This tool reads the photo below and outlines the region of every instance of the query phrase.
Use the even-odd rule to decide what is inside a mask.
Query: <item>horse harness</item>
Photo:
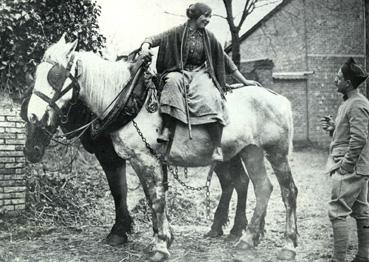
[[[123,88],[111,103],[106,107],[109,108],[115,101],[116,103],[114,107],[105,118],[101,120],[91,113],[92,120],[89,123],[67,133],[68,138],[79,135],[91,126],[90,136],[94,139],[106,132],[113,132],[131,121],[137,114],[142,107],[147,96],[147,88],[144,87],[136,91],[139,78],[144,74],[145,76],[145,82],[151,90],[153,86],[148,84],[151,79],[148,79],[146,69],[148,65],[144,64],[144,61],[139,61],[134,64],[131,77],[126,85],[127,88]],[[48,105],[56,111],[63,124],[67,124],[69,113],[78,100],[80,91],[80,86],[76,77],[78,74],[78,66],[75,67],[75,75],[70,73],[77,56],[73,53],[66,67],[55,61],[48,59],[41,60],[52,65],[47,75],[47,80],[55,92],[51,98],[39,91],[35,90],[31,92],[49,104]],[[72,98],[69,102],[67,107],[59,108],[56,102],[72,89],[73,91]],[[28,121],[25,108],[30,97],[25,99],[22,105],[22,110],[21,115],[24,120]],[[153,111],[158,108],[152,105],[156,102],[151,101],[147,107],[149,111]],[[129,62],[134,62],[134,58],[138,51],[136,50],[129,55]],[[71,79],[72,83],[63,89],[66,79]],[[43,118],[35,124],[42,125],[47,120]]]
[[[75,59],[75,54],[72,54],[70,60],[69,60],[66,68],[59,63],[49,59],[44,59],[41,61],[51,64],[52,66],[47,75],[48,82],[52,87],[55,92],[52,98],[51,98],[40,92],[34,89],[33,94],[39,97],[43,100],[48,103],[48,105],[56,111],[61,119],[64,119],[65,117],[61,110],[56,103],[59,99],[72,89],[73,91],[71,103],[75,103],[78,98],[80,90],[80,86],[75,76],[71,73],[71,69],[74,63]],[[63,89],[64,84],[67,79],[71,79],[72,83]],[[77,66],[75,69],[75,75],[77,75]]]
[[[127,85],[129,87],[126,92],[120,92],[116,98],[112,102],[117,101],[115,107],[107,116],[103,121],[97,122],[95,118],[87,124],[68,133],[68,135],[77,133],[78,138],[82,135],[87,128],[91,126],[91,130],[90,135],[93,140],[103,133],[112,131],[132,121],[139,134],[149,151],[161,162],[161,158],[147,142],[142,133],[133,119],[141,108],[147,96],[147,89],[153,89],[157,90],[157,87],[152,80],[148,76],[143,68],[148,67],[143,62],[139,62],[134,71]],[[66,67],[54,61],[47,59],[42,61],[53,65],[47,75],[48,83],[51,85],[55,92],[52,98],[36,90],[32,92],[46,102],[52,108],[56,111],[59,117],[66,123],[68,119],[68,115],[73,105],[77,103],[80,90],[80,86],[76,77],[70,72],[75,61],[75,54],[72,54],[70,59]],[[211,176],[215,166],[212,166],[207,178],[206,186],[193,187],[186,185],[179,177],[177,168],[174,169],[167,165],[169,170],[180,184],[190,190],[201,190],[206,189],[207,207],[207,214],[210,214],[210,191],[209,191]],[[63,109],[59,108],[56,102],[68,92],[73,89],[72,99],[69,103],[69,107],[66,114],[63,113]],[[143,96],[133,95],[139,77],[144,73],[145,83],[148,87],[145,91]],[[151,101],[156,94],[151,94],[147,108],[150,113],[158,109],[157,101]],[[168,190],[168,183],[167,172],[164,172],[164,180],[165,190]],[[66,79],[72,79],[72,83],[63,89]],[[133,110],[128,108],[127,104],[134,106]],[[74,75],[78,75],[76,66]],[[27,104],[24,101],[22,108]],[[188,172],[185,167],[185,174]],[[141,100],[136,98],[141,96]],[[92,125],[96,122],[98,125]],[[22,118],[26,121],[27,118]],[[41,119],[40,124],[43,124]],[[69,138],[74,137],[69,135]]]

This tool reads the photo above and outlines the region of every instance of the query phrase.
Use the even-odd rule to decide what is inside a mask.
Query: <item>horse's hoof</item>
[[[297,253],[293,250],[288,249],[284,248],[283,248],[278,252],[277,259],[280,260],[295,260],[296,254]]]
[[[154,262],[158,262],[167,260],[169,256],[167,256],[169,255],[162,252],[156,251],[158,252],[153,253],[155,254],[151,256],[149,260]]]
[[[225,241],[231,242],[235,242],[239,241],[239,240],[241,236],[242,235],[237,235],[230,233],[225,239]]]
[[[223,231],[210,230],[208,233],[204,234],[204,238],[215,238],[219,237],[223,235]]]
[[[127,236],[121,236],[113,234],[109,234],[103,242],[111,246],[119,246],[128,242]]]
[[[235,247],[241,250],[249,250],[254,249],[254,245],[247,242],[243,240],[239,240],[235,245]]]

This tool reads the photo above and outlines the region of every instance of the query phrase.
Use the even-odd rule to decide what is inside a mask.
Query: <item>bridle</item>
[[[78,98],[80,90],[80,86],[76,77],[77,73],[77,66],[76,69],[75,75],[71,74],[71,69],[74,63],[75,59],[75,54],[72,54],[66,68],[59,63],[49,59],[44,59],[40,62],[45,62],[51,64],[52,66],[48,73],[47,78],[49,84],[51,85],[55,92],[51,98],[39,91],[35,90],[34,89],[33,94],[37,96],[46,102],[48,106],[54,109],[63,123],[68,117],[68,113],[65,115],[56,103],[63,96],[72,89],[73,91],[72,98],[69,103],[72,104],[76,102]],[[71,79],[73,81],[68,86],[63,89],[64,84],[67,79]]]
[[[45,62],[51,64],[52,66],[48,73],[47,78],[48,83],[50,84],[55,92],[51,98],[43,93],[37,90],[33,90],[32,94],[36,95],[47,103],[49,107],[54,109],[57,115],[57,119],[63,124],[67,123],[69,117],[69,113],[72,107],[77,101],[79,94],[80,90],[80,86],[76,77],[78,75],[77,66],[75,70],[75,75],[71,74],[71,70],[75,61],[75,54],[72,54],[70,59],[68,62],[67,67],[65,67],[59,63],[52,60],[48,58],[44,59],[40,62]],[[50,115],[46,114],[40,120],[32,121],[28,121],[26,106],[27,108],[31,94],[25,98],[22,104],[21,117],[24,121],[28,123],[32,122],[32,125],[41,129],[53,140],[60,144],[66,145],[65,143],[52,138],[54,133],[57,129],[47,127],[45,123],[46,123],[49,116]],[[72,89],[73,91],[72,98],[68,103],[67,108],[62,110],[56,103],[58,100]],[[79,138],[86,130],[89,125],[85,125],[81,127],[67,133],[76,133],[80,130]],[[72,81],[68,86],[63,89],[64,84],[67,79],[71,79]]]
[[[46,102],[49,106],[55,110],[62,124],[68,123],[69,113],[74,104],[77,102],[80,91],[80,86],[76,77],[78,74],[76,65],[75,75],[71,74],[71,69],[73,66],[75,59],[75,54],[72,54],[70,59],[66,67],[50,59],[44,59],[40,62],[45,62],[51,64],[52,66],[47,75],[47,80],[55,92],[51,98],[39,91],[35,90],[32,93]],[[63,137],[67,137],[69,135],[78,133],[77,137],[73,138],[76,140],[83,135],[83,134],[93,123],[99,119],[97,115],[88,123],[76,129],[66,133],[64,133]],[[72,98],[68,102],[67,108],[60,109],[56,103],[56,102],[72,89],[73,91]],[[45,123],[47,120],[47,114],[45,114],[41,120],[37,120],[33,125],[37,126],[44,130],[51,138],[53,134],[46,126]],[[115,102],[117,101],[124,90],[123,88],[106,108],[104,112]],[[66,79],[71,79],[73,82],[63,89]],[[133,60],[138,51],[137,49],[128,56]],[[128,83],[132,83],[136,77],[137,73],[132,75]],[[29,120],[25,117],[21,117],[27,121]],[[25,102],[22,108],[26,106]]]

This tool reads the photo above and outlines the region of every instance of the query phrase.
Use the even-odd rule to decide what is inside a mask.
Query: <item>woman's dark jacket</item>
[[[188,31],[188,26],[186,22],[185,24],[175,27],[158,35],[144,39],[144,43],[149,43],[151,47],[159,46],[158,55],[156,65],[158,73],[163,74],[173,71],[179,71],[182,69],[181,60],[181,46],[182,40],[186,39]],[[224,51],[220,43],[211,32],[204,28],[203,39],[205,48],[207,65],[208,65],[208,71],[216,86],[223,95],[225,88],[225,75],[232,73],[237,70],[236,66],[228,55]],[[189,49],[182,45],[183,67],[186,63]]]

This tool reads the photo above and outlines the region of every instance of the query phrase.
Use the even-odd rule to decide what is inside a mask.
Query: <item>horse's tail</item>
[[[287,155],[291,154],[293,150],[293,137],[294,133],[293,116],[291,102],[285,97],[280,95],[281,99],[279,102],[280,112],[282,119],[281,124],[282,124],[285,131],[283,139],[283,149]]]
[[[288,152],[289,156],[292,152],[293,150],[293,137],[294,133],[293,116],[291,103],[287,98],[288,106],[288,107],[286,111],[287,115],[288,134],[288,144],[289,142],[288,148]]]

